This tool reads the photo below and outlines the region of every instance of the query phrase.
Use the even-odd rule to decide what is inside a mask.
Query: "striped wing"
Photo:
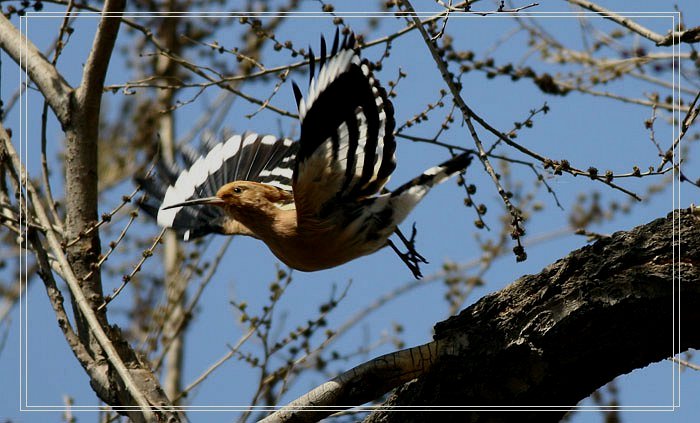
[[[192,199],[214,196],[220,187],[231,181],[244,180],[265,183],[291,192],[291,181],[294,161],[298,144],[289,139],[280,139],[271,135],[262,136],[254,133],[248,133],[243,135],[234,135],[224,142],[207,146],[209,152],[200,155],[185,147],[179,152],[185,167],[176,165],[168,166],[164,162],[159,163],[156,174],[149,178],[139,180],[149,197],[141,206],[147,213],[156,218],[160,225],[176,229],[187,240],[203,236],[209,233],[221,233],[223,229],[224,214],[221,208],[203,205],[180,207],[164,210],[163,207]]]
[[[369,62],[361,59],[353,34],[345,36],[340,44],[337,31],[331,51],[327,54],[325,41],[322,37],[318,71],[316,76],[314,55],[310,53],[311,58],[310,85],[307,97],[303,98],[298,87],[294,84],[294,89],[301,121],[301,134],[294,172],[293,183],[294,196],[298,215],[303,222],[303,217],[323,217],[339,205],[354,202],[377,194],[387,182],[395,167],[395,151],[393,107],[385,91],[374,77]]]

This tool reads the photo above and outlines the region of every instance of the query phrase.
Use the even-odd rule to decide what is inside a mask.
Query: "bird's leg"
[[[428,261],[420,254],[415,250],[415,239],[417,232],[415,222],[412,227],[412,231],[410,239],[407,239],[398,227],[394,231],[406,247],[406,252],[401,252],[391,240],[387,240],[388,244],[405,264],[406,264],[413,274],[416,279],[420,279],[422,275],[419,267],[420,263],[428,263]]]
[[[417,230],[415,222],[413,222],[411,236],[410,240],[406,239],[406,238],[398,227],[396,228],[395,232],[403,242],[407,249],[408,254],[416,258],[416,260],[427,264],[428,262],[423,256],[416,251],[415,246],[415,239],[417,234]]]

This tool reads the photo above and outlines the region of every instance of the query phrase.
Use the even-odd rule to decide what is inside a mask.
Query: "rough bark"
[[[619,232],[576,251],[547,267],[540,274],[524,276],[505,289],[485,297],[458,315],[436,325],[434,341],[444,346],[427,373],[396,391],[384,404],[389,410],[379,410],[367,417],[366,422],[419,422],[432,420],[437,416],[428,412],[399,412],[400,406],[452,406],[473,407],[525,406],[529,407],[561,405],[556,411],[540,412],[455,411],[438,413],[440,421],[498,422],[503,421],[559,421],[569,408],[615,377],[664,359],[689,348],[700,348],[700,332],[686,329],[679,338],[678,327],[693,328],[700,324],[700,220],[697,211],[682,210],[628,231]]]

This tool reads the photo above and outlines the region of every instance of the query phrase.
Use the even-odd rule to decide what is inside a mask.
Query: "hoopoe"
[[[413,237],[409,242],[396,228],[433,186],[466,169],[472,159],[468,153],[455,156],[390,192],[382,190],[395,168],[394,110],[386,92],[374,76],[369,62],[362,58],[353,34],[345,35],[340,43],[337,30],[330,53],[322,36],[318,71],[316,76],[316,59],[310,48],[310,79],[308,95],[304,98],[295,82],[293,88],[301,124],[300,141],[253,133],[232,136],[223,143],[208,146],[208,154],[199,156],[186,149],[183,155],[189,169],[183,170],[160,163],[156,178],[140,180],[152,199],[142,202],[142,207],[157,219],[160,226],[177,229],[187,241],[211,233],[250,236],[262,240],[279,259],[292,268],[304,271],[314,271],[334,267],[388,246],[392,247],[417,277],[421,277],[417,262],[426,261],[413,248]],[[402,254],[388,238],[396,231],[410,250]]]

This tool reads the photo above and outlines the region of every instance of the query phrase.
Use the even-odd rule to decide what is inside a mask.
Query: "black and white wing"
[[[164,207],[193,199],[214,196],[220,187],[230,182],[241,180],[259,182],[275,186],[284,190],[291,191],[293,168],[298,143],[286,138],[281,139],[271,135],[262,136],[254,133],[232,136],[224,142],[209,146],[209,152],[200,155],[188,148],[178,150],[184,166],[175,165],[169,166],[162,162],[158,164],[155,175],[138,180],[149,197],[140,205],[146,212],[158,220],[159,225],[176,229],[186,241],[211,233],[223,233],[224,212],[221,208],[202,205],[180,207],[164,210]]]
[[[322,37],[318,71],[314,55],[310,51],[310,81],[308,95],[303,98],[297,85],[293,85],[301,122],[301,134],[294,172],[293,183],[294,197],[301,225],[305,217],[321,217],[336,205],[360,200],[377,194],[386,183],[396,166],[393,107],[386,93],[374,76],[369,61],[361,59],[353,34],[346,35],[340,43],[337,31],[331,50],[327,54],[325,41]]]

